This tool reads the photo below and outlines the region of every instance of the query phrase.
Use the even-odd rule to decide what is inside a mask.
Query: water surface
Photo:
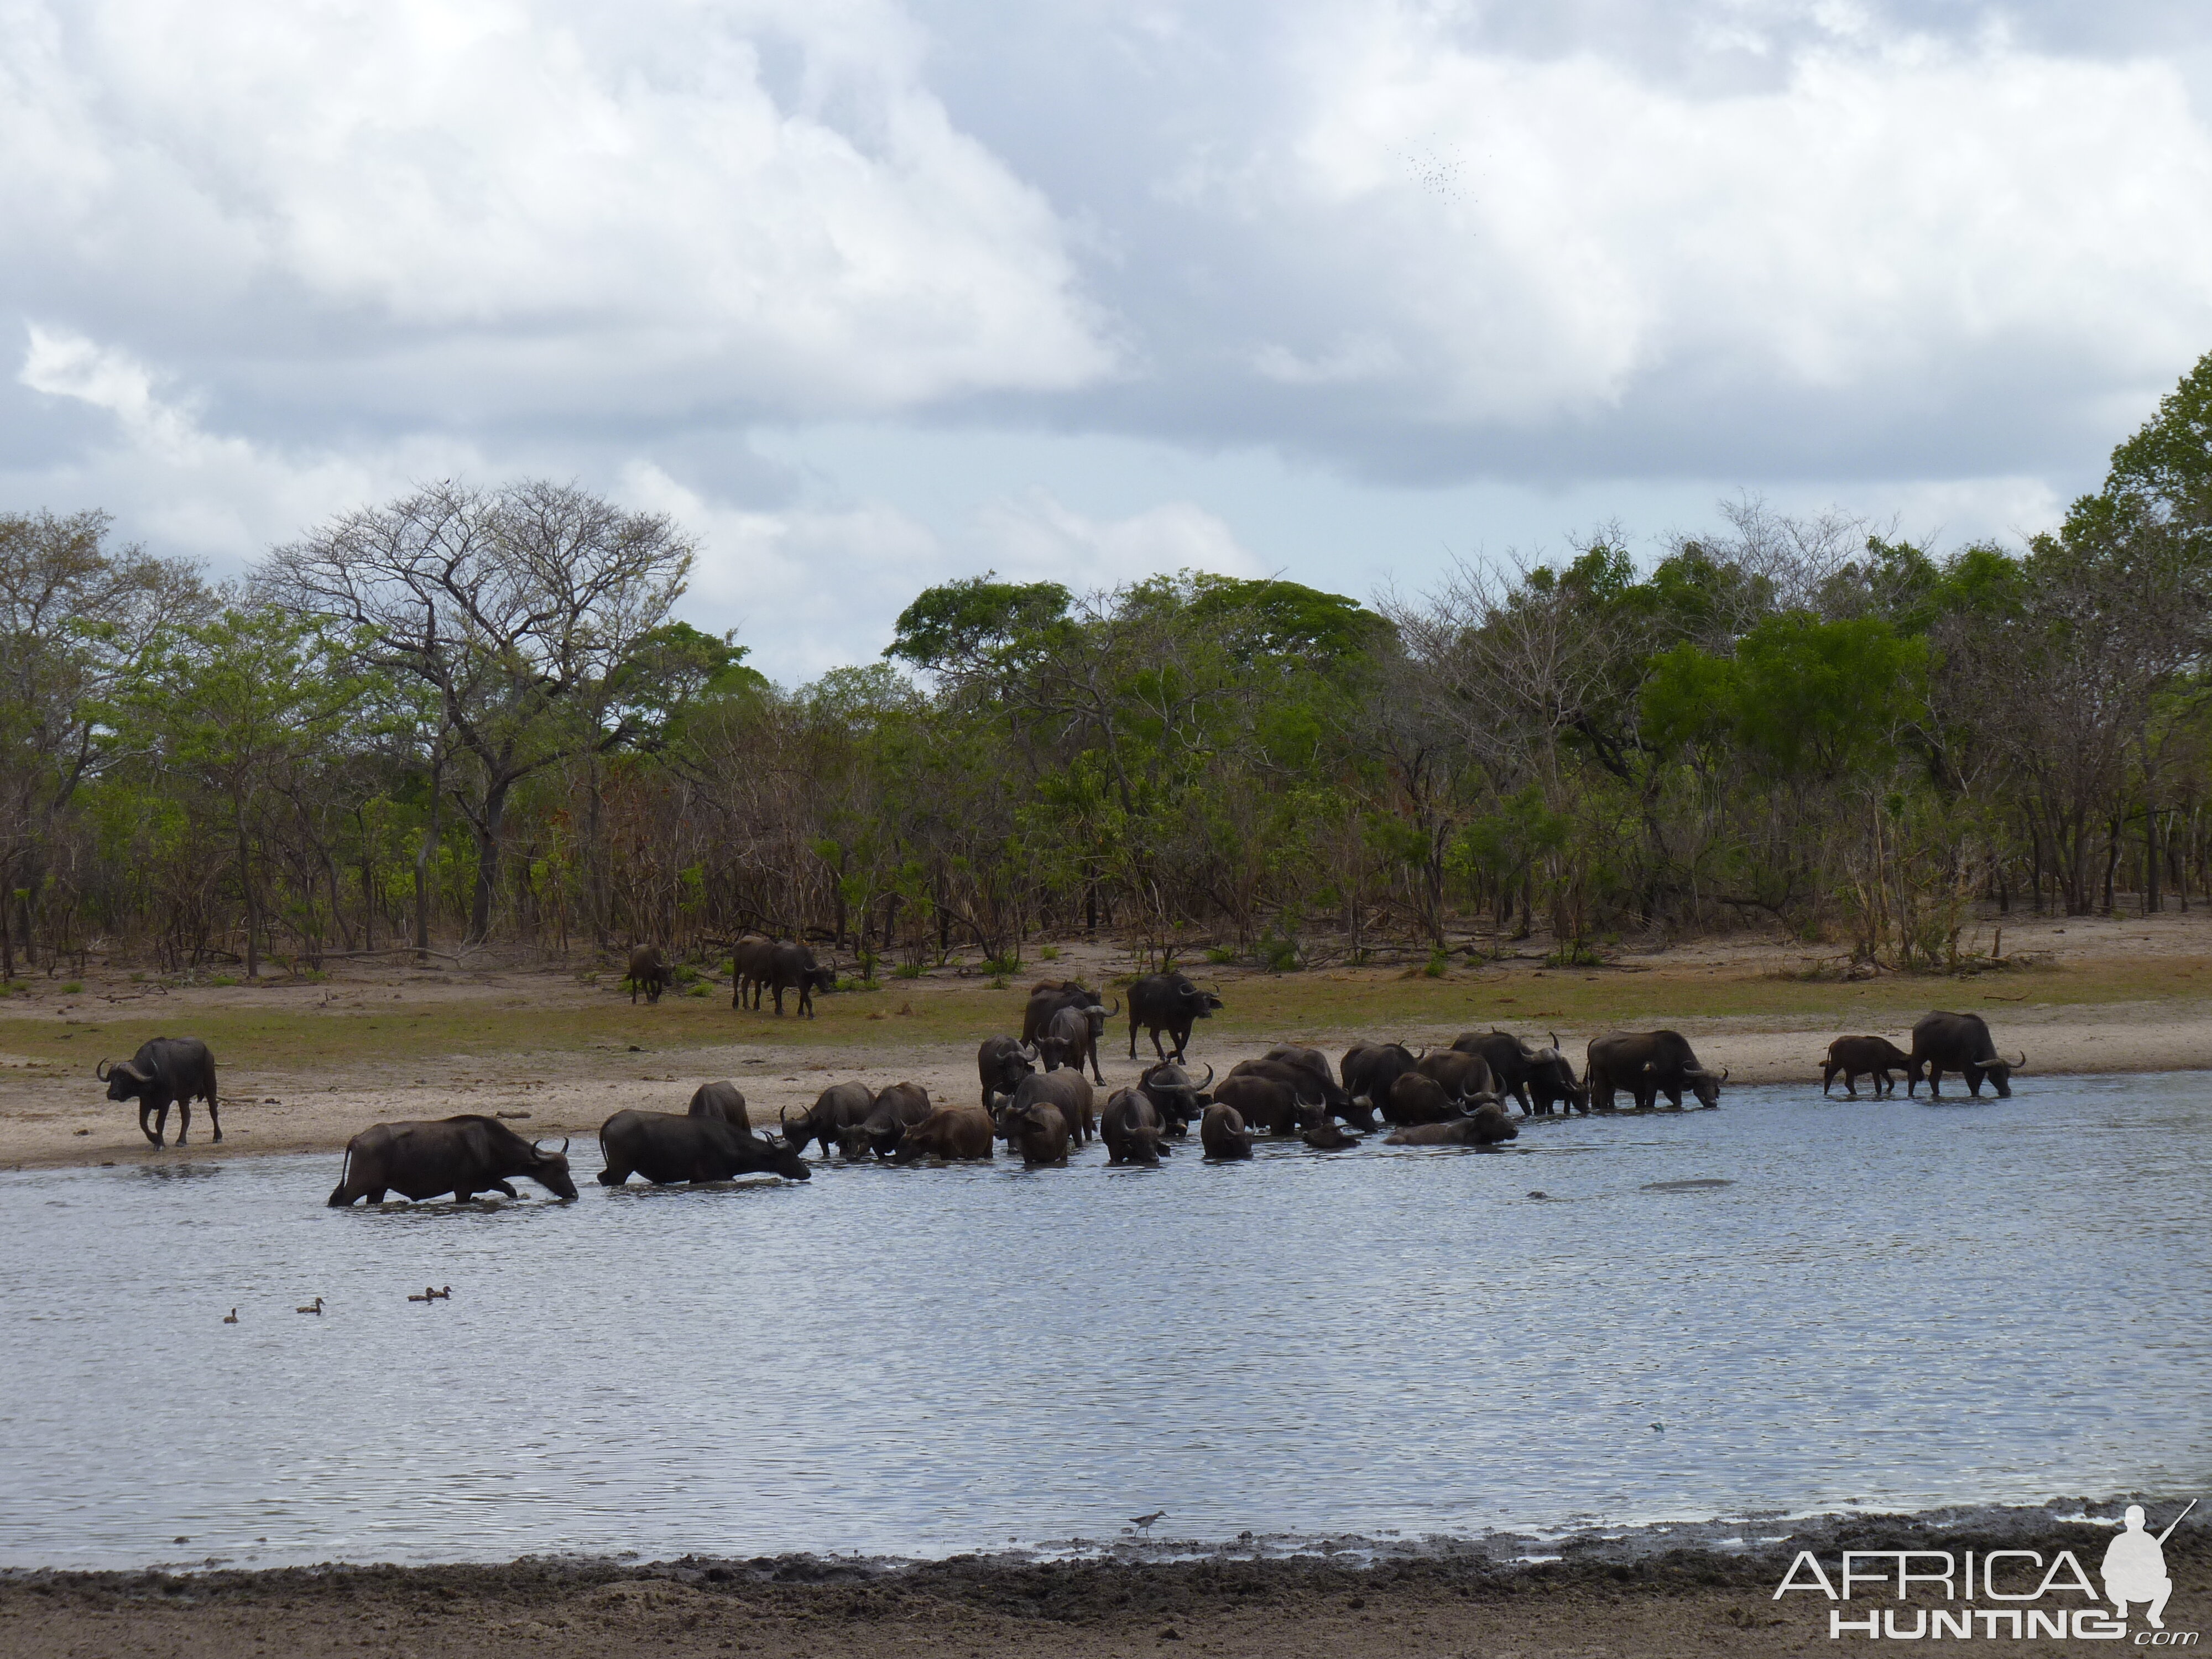
[[[581,1201],[325,1210],[335,1156],[0,1176],[0,1242],[15,1316],[0,1408],[0,1565],[491,1559],[542,1551],[738,1553],[811,1549],[920,1554],[1116,1534],[1130,1515],[1165,1508],[1172,1536],[1225,1539],[1243,1530],[1425,1534],[2191,1489],[2212,1477],[2205,1077],[2030,1080],[2006,1103],[1825,1103],[1802,1088],[1732,1089],[1723,1110],[1530,1124],[1512,1152],[1266,1146],[1249,1165],[1204,1165],[1194,1141],[1158,1171],[1109,1170],[1095,1148],[1071,1169],[821,1167],[811,1183],[611,1193],[590,1184],[597,1152],[576,1143]],[[425,1281],[453,1286],[450,1303],[409,1304]]]

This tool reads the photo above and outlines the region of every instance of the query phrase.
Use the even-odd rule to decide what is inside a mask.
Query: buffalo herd
[[[1112,1165],[1156,1165],[1187,1144],[1194,1123],[1202,1157],[1218,1162],[1249,1159],[1260,1137],[1335,1152],[1380,1133],[1386,1146],[1497,1149],[1521,1134],[1515,1120],[1618,1112],[1624,1096],[1638,1112],[1717,1107],[1729,1072],[1705,1066],[1679,1031],[1609,1032],[1589,1042],[1580,1073],[1553,1032],[1542,1043],[1498,1030],[1463,1034],[1446,1048],[1380,1041],[1352,1043],[1334,1065],[1316,1048],[1282,1042],[1221,1073],[1186,1064],[1194,1025],[1222,1008],[1221,997],[1172,972],[1136,979],[1124,1000],[1109,1000],[1073,979],[1042,982],[1027,994],[1020,1036],[988,1037],[976,1050],[978,1100],[945,1103],[910,1081],[876,1089],[850,1080],[827,1087],[803,1113],[784,1108],[773,1125],[757,1126],[736,1084],[714,1081],[698,1088],[684,1113],[618,1110],[599,1127],[600,1185],[719,1182],[752,1174],[808,1180],[807,1149],[893,1164],[992,1158],[1000,1142],[1026,1167],[1063,1165],[1096,1140]],[[527,1178],[563,1200],[578,1197],[565,1139],[553,1151],[490,1116],[465,1114],[441,1120],[374,1124],[349,1140],[330,1206],[493,1193],[516,1197],[513,1181]],[[1909,1051],[1877,1035],[1837,1037],[1820,1067],[1824,1096],[1839,1075],[1850,1098],[1863,1077],[1877,1098],[1893,1093],[1897,1074],[1939,1099],[1943,1074],[1954,1073],[1977,1098],[1985,1081],[2003,1098],[2027,1057],[2004,1058],[1978,1015],[1936,1012],[1914,1025]],[[129,1060],[96,1068],[112,1101],[137,1100],[142,1132],[158,1147],[172,1104],[182,1114],[177,1145],[185,1145],[193,1099],[205,1102],[215,1140],[221,1140],[215,1060],[200,1040],[162,1037],[145,1042]],[[734,1004],[795,993],[799,1013],[836,980],[802,945],[751,940],[738,947]],[[1140,1031],[1151,1035],[1156,1055],[1129,1086],[1107,1089],[1100,1059],[1108,1020],[1126,1011],[1133,1060]],[[633,952],[625,979],[654,1001],[674,977],[657,948]]]

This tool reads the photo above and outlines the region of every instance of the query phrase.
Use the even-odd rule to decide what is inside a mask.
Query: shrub
[[[903,981],[917,980],[923,975],[924,969],[921,964],[909,963],[898,965],[895,969],[895,977]]]
[[[81,994],[84,988],[81,981],[71,981],[64,984],[61,988],[64,994]]]
[[[1060,959],[1060,952],[1058,947],[1051,945],[1046,945],[1040,947],[1039,955],[1042,960],[1049,962]]]
[[[229,975],[217,975],[211,977],[210,983],[216,988],[228,988],[236,986],[239,982],[236,976]]]
[[[1232,947],[1223,946],[1208,947],[1204,953],[1206,962],[1217,965],[1224,965],[1234,962],[1236,954]]]

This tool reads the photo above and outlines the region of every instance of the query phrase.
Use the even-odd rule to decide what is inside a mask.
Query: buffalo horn
[[[2026,1063],[2026,1052],[2022,1051],[2019,1060],[2012,1064],[2014,1069],[2024,1069]]]
[[[568,1152],[570,1143],[570,1139],[565,1136],[561,1148],[561,1155],[564,1156]]]
[[[1555,1031],[1548,1033],[1552,1048],[1555,1052],[1560,1048],[1559,1041]]]
[[[1724,1084],[1728,1079],[1730,1068],[1724,1066],[1720,1075],[1718,1081]]]
[[[1206,1078],[1203,1081],[1194,1086],[1195,1090],[1201,1091],[1209,1087],[1213,1080],[1214,1073],[1214,1069],[1209,1062]]]
[[[1121,1012],[1122,1006],[1118,999],[1115,999],[1114,1006],[1107,1012],[1109,1018],[1118,1016]]]
[[[112,1067],[110,1061],[104,1058],[95,1066],[95,1080],[105,1082],[108,1080]]]

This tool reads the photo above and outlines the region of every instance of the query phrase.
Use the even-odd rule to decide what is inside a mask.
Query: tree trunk
[[[4,870],[0,870],[0,986],[3,986],[15,976],[15,942],[10,912],[12,908],[12,895]]]
[[[256,890],[250,865],[247,837],[243,823],[243,807],[240,804],[238,837],[238,862],[242,892],[246,909],[246,977],[249,984],[258,980],[259,917]]]
[[[482,818],[471,820],[471,830],[477,847],[478,863],[467,943],[476,945],[487,941],[494,898],[496,893],[500,864],[499,846],[504,811],[512,782],[494,782],[487,790]]]
[[[414,946],[418,952],[428,952],[430,938],[430,872],[434,866],[439,845],[439,810],[442,785],[442,766],[434,760],[432,769],[428,818],[424,836],[418,848],[416,862],[416,914]],[[418,955],[418,963],[427,961],[427,956]]]
[[[2146,811],[2145,842],[2146,878],[2142,908],[2146,914],[2159,913],[2162,908],[2160,888],[2160,876],[2157,808],[2150,805]]]

